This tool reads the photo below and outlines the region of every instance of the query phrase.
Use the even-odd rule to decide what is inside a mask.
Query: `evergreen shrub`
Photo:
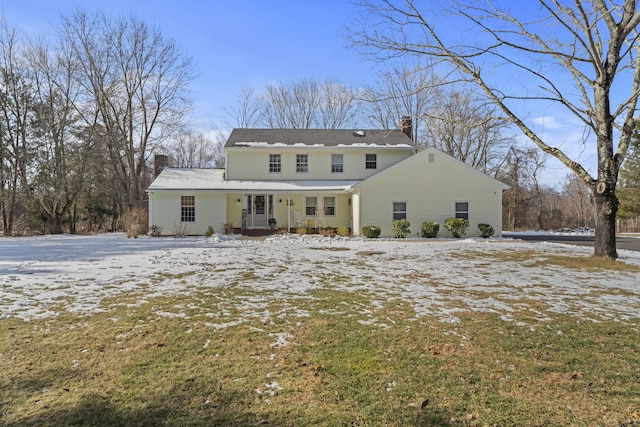
[[[457,238],[461,238],[466,232],[469,226],[469,221],[465,219],[461,218],[452,218],[447,219],[444,224],[446,229],[452,233],[453,237]]]
[[[495,232],[493,227],[491,226],[492,225],[480,223],[482,224],[478,224],[478,228],[480,231],[480,236],[484,238],[488,238],[492,236]]]
[[[379,226],[375,225],[371,225],[367,226],[363,226],[362,231],[363,236],[367,237],[368,238],[377,238],[379,237],[381,232],[381,228]]]
[[[421,236],[424,238],[436,238],[439,232],[439,223],[435,222],[427,221],[428,222],[423,222],[421,226]]]
[[[410,222],[406,219],[394,220],[392,226],[392,234],[394,238],[403,238],[407,237],[410,233]]]

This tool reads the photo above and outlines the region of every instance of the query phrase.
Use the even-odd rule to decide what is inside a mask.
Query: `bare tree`
[[[538,212],[535,226],[542,228],[540,221],[540,187],[538,183],[538,175],[544,163],[543,156],[531,147],[523,147],[511,146],[503,161],[498,167],[496,177],[511,186],[503,195],[503,227],[508,230],[519,229],[534,225],[528,218],[531,212]]]
[[[220,162],[220,158],[224,157],[223,148],[219,142],[211,140],[201,133],[193,132],[180,135],[170,147],[171,156],[174,162],[174,166],[186,168],[205,168],[217,166]]]
[[[561,4],[559,0],[539,0],[536,7],[527,2],[519,3],[517,16],[488,3],[486,7],[480,7],[478,2],[455,1],[444,6],[431,2],[423,9],[414,0],[381,0],[365,4],[366,16],[376,21],[368,22],[362,31],[350,34],[352,41],[380,59],[403,55],[431,58],[457,71],[462,79],[477,84],[509,120],[513,123],[544,152],[553,155],[591,187],[596,215],[595,255],[616,259],[615,223],[618,201],[615,193],[619,169],[627,152],[634,127],[640,80],[640,45],[636,31],[640,18],[635,0],[624,0],[617,3],[603,0],[574,0],[571,5]],[[587,168],[535,131],[526,114],[520,112],[523,101],[543,100],[560,106],[578,118],[595,136],[594,150],[597,154],[597,175],[592,177]],[[442,28],[438,10],[450,11],[448,28],[455,23],[458,34],[463,33],[467,43],[452,40]],[[525,84],[521,86],[505,84],[504,75],[511,75]],[[497,68],[509,74],[493,73]],[[613,137],[617,126],[617,142]]]
[[[412,117],[412,137],[417,146],[427,146],[429,142],[428,138],[421,133],[426,121],[427,112],[433,104],[434,96],[438,86],[441,82],[439,78],[434,75],[431,68],[417,65],[413,67],[406,66],[395,67],[388,71],[382,72],[374,84],[362,90],[361,96],[364,101],[364,111],[369,122],[374,126],[386,129],[397,129],[401,117],[408,116]]]
[[[84,178],[87,164],[86,157],[91,147],[75,136],[77,117],[73,104],[78,100],[78,90],[74,83],[78,63],[63,50],[49,48],[44,42],[31,46],[27,53],[33,77],[33,101],[34,115],[31,125],[33,132],[32,142],[38,146],[31,163],[29,184],[24,190],[29,199],[33,211],[37,212],[50,233],[62,233],[62,221],[67,219],[84,184]],[[70,223],[70,231],[74,232],[75,220]]]
[[[266,87],[266,91],[262,97],[262,115],[266,123],[268,128],[282,128],[305,129],[314,127],[317,112],[320,105],[320,88],[317,82],[310,80],[301,80],[288,87],[281,84],[272,84]]]
[[[80,10],[70,16],[62,18],[61,34],[64,48],[73,54],[81,67],[81,76],[78,82],[85,91],[84,103],[77,105],[85,120],[86,125],[96,133],[95,139],[103,142],[108,151],[111,166],[119,188],[121,209],[142,206],[144,190],[148,182],[147,160],[154,147],[160,144],[182,127],[183,116],[190,105],[186,90],[191,77],[191,62],[176,45],[174,41],[163,36],[160,31],[134,18],[121,18],[113,21],[103,14],[90,15]]]
[[[23,52],[18,43],[17,31],[9,26],[3,18],[0,22],[0,177],[0,208],[4,236],[10,236],[13,231],[16,211],[21,195],[21,189],[29,185],[28,178],[29,164],[33,151],[29,133],[29,121],[33,118],[32,87],[28,69],[26,65]]]
[[[593,225],[593,211],[591,208],[591,201],[592,193],[589,187],[585,184],[583,180],[573,173],[570,173],[565,176],[565,180],[563,186],[562,202],[563,224],[569,227],[589,227]]]
[[[433,146],[478,170],[493,175],[497,164],[504,159],[507,150],[512,141],[506,134],[510,123],[498,117],[494,105],[482,99],[470,87],[439,87],[434,95],[434,99],[425,115],[425,137],[428,145]]]
[[[319,124],[322,129],[338,129],[348,124],[353,123],[359,110],[359,104],[357,103],[354,91],[341,83],[333,81],[327,81],[321,87],[321,97],[318,115],[319,115]]]
[[[275,84],[268,85],[264,92],[257,94],[251,89],[244,89],[239,96],[235,107],[224,109],[228,127],[251,127],[307,129],[312,128],[336,129],[351,125],[356,122],[359,105],[355,95],[355,91],[338,82],[332,81],[319,82],[308,79],[293,82],[289,85]]]
[[[261,122],[261,104],[253,89],[249,88],[246,88],[242,90],[237,98],[237,102],[235,106],[222,108],[228,120],[227,125],[232,128],[249,128],[259,126]]]

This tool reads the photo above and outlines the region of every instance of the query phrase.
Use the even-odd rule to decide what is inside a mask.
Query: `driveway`
[[[595,237],[593,235],[581,234],[547,234],[525,233],[513,233],[503,233],[503,237],[523,240],[527,241],[552,242],[558,242],[586,246],[594,246]],[[617,249],[622,249],[636,251],[640,251],[640,238],[636,237],[621,236],[616,239],[617,245]]]

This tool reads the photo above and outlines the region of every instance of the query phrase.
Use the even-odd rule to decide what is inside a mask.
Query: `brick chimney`
[[[165,167],[170,167],[171,165],[170,157],[168,155],[160,154],[156,154],[154,157],[154,177],[157,177],[162,171]]]
[[[400,128],[413,142],[413,136],[412,129],[413,129],[411,116],[403,116],[401,119],[400,124]]]

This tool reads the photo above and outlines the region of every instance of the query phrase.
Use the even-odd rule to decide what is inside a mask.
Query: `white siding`
[[[502,189],[504,185],[493,179],[436,150],[429,149],[359,184],[361,198],[360,227],[367,225],[377,225],[381,227],[381,236],[391,236],[393,201],[407,201],[407,218],[411,224],[411,232],[414,237],[420,232],[422,222],[433,221],[440,223],[440,236],[447,237],[451,236],[444,227],[444,221],[448,218],[455,216],[455,202],[468,202],[470,226],[465,236],[472,237],[480,235],[477,226],[481,222],[492,225],[499,236],[502,226]]]
[[[380,148],[358,147],[320,147],[301,146],[297,147],[259,147],[227,148],[226,180],[346,180],[363,179],[373,175],[412,155],[414,149],[410,147]],[[331,173],[331,154],[343,154],[344,173]],[[282,169],[280,173],[269,173],[269,154],[280,154]],[[296,173],[296,154],[308,154],[308,173]],[[377,160],[377,169],[365,169],[365,154],[376,154]]]
[[[224,193],[200,191],[179,190],[181,191],[157,191],[149,193],[149,226],[157,226],[162,227],[162,235],[175,235],[180,229],[190,235],[203,235],[207,230],[208,226],[212,226],[216,232],[221,231],[220,226],[226,222],[226,197]],[[195,222],[181,222],[181,196],[195,196]]]

